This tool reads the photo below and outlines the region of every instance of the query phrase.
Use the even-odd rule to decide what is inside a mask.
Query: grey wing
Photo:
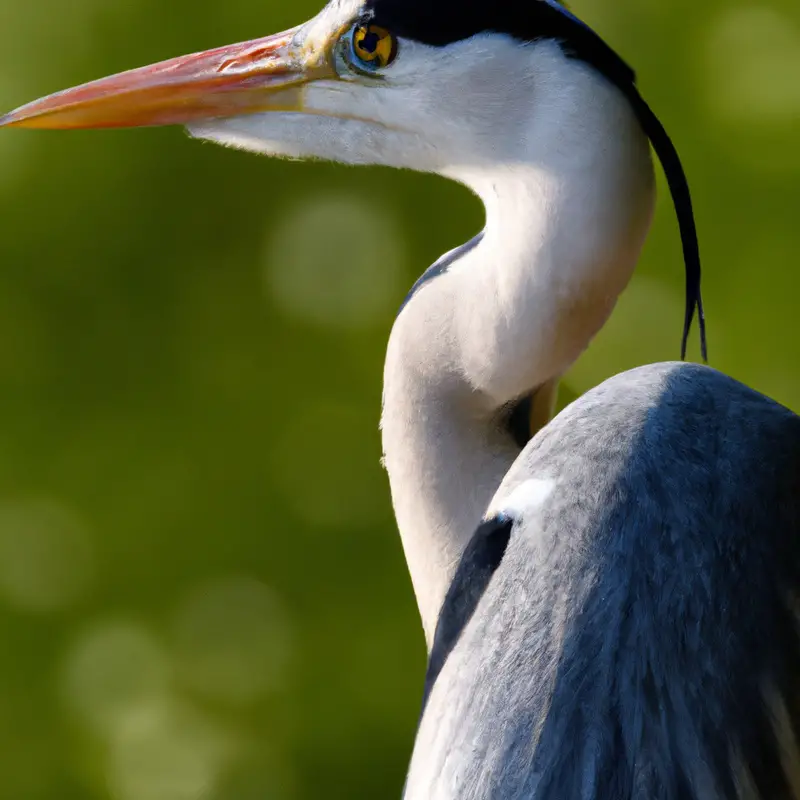
[[[513,522],[499,558],[458,570],[457,576],[478,575],[474,586],[454,584],[442,612],[443,635],[434,643],[427,696],[406,786],[407,800],[727,800],[800,798],[800,625],[800,417],[721,373],[695,365],[661,364],[616,376],[569,407],[537,436],[510,471],[492,506]]]

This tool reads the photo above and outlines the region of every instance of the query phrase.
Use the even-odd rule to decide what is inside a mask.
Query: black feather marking
[[[365,16],[375,23],[392,31],[395,35],[433,46],[443,46],[469,38],[481,32],[493,32],[507,34],[521,41],[552,39],[563,42],[580,58],[593,66],[616,83],[633,82],[634,72],[601,37],[585,24],[557,3],[545,0],[497,0],[490,2],[483,0],[368,0],[365,4]]]
[[[522,450],[532,438],[531,423],[530,417],[533,400],[533,392],[522,398],[513,405],[506,419],[506,427],[515,442]]]
[[[514,520],[504,515],[499,515],[481,523],[466,548],[441,608],[427,670],[423,703],[423,712],[432,688],[446,660],[475,611],[494,573],[500,565],[509,542]]]
[[[665,128],[633,84],[622,88],[630,102],[661,163],[667,178],[679,225],[686,271],[685,304],[685,316],[680,358],[685,359],[688,339],[695,311],[697,311],[702,355],[704,362],[708,360],[705,319],[701,293],[701,263],[697,233],[690,191],[685,173],[677,151]]]
[[[459,259],[478,245],[484,236],[484,231],[482,231],[467,242],[443,255],[418,278],[404,299],[398,311],[398,316],[417,293],[424,285],[448,271]]]

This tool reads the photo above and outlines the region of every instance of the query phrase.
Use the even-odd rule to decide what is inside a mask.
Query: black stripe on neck
[[[398,316],[410,301],[424,285],[441,275],[445,273],[464,255],[470,251],[480,243],[484,236],[483,231],[470,240],[442,256],[421,275],[413,285],[411,289],[403,301],[398,311]]]

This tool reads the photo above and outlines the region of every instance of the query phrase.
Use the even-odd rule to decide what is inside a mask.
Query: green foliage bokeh
[[[482,209],[465,190],[432,176],[315,164],[288,164],[191,142],[178,129],[63,133],[0,130],[0,800],[261,800],[399,797],[413,737],[424,669],[424,647],[380,460],[379,419],[383,352],[395,309],[418,273],[438,256],[479,230]],[[796,409],[800,407],[800,341],[794,332],[798,289],[795,260],[800,248],[800,12],[794,1],[576,0],[574,7],[634,65],[643,91],[676,141],[692,185],[703,252],[711,363]],[[0,7],[0,109],[131,66],[291,27],[317,11],[312,0],[228,0],[223,4],[182,0],[2,0]],[[678,356],[682,313],[683,265],[671,206],[662,183],[657,218],[640,267],[612,320],[565,381],[562,403],[623,368]],[[377,188],[365,203],[363,185],[371,179]],[[371,230],[376,246],[357,240]]]

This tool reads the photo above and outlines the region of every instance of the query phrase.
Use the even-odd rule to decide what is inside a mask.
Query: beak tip
[[[181,124],[217,117],[238,115],[263,110],[263,92],[286,88],[310,80],[312,76],[307,67],[299,68],[289,48],[296,29],[286,32],[173,59],[115,75],[52,94],[0,115],[0,128],[73,129],[135,127]]]
[[[21,109],[16,109],[4,114],[0,114],[0,128],[17,127],[25,127],[26,115],[20,113]]]
[[[65,125],[52,124],[58,121],[54,116],[36,108],[30,108],[26,105],[5,114],[0,115],[0,129],[5,128],[22,128],[31,129],[52,127],[53,128],[65,128],[69,126]]]

